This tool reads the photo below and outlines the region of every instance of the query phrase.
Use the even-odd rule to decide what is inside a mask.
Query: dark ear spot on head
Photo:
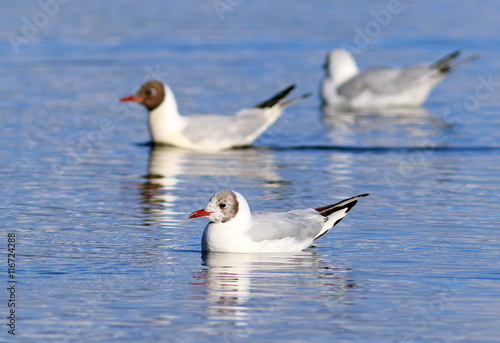
[[[163,102],[165,98],[165,88],[162,82],[156,81],[149,81],[142,85],[141,89],[135,94],[142,99],[141,103],[149,110],[153,110],[159,106]]]
[[[227,222],[236,216],[238,212],[239,208],[239,203],[235,193],[229,190],[223,190],[218,193],[218,206],[223,214],[221,222],[223,223]]]

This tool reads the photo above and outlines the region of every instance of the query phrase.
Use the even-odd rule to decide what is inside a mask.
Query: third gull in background
[[[352,55],[346,49],[334,49],[328,54],[325,65],[326,73],[322,86],[322,97],[324,105],[334,107],[340,110],[373,109],[392,107],[406,107],[419,106],[424,102],[435,85],[440,81],[452,70],[464,63],[479,57],[479,55],[473,55],[460,61],[455,61],[461,52],[457,50],[431,64],[420,64],[401,67],[374,67],[360,71]]]

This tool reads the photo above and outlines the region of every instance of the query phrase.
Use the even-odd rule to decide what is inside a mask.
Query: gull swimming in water
[[[297,252],[305,249],[310,246],[313,241],[326,233],[343,219],[357,202],[357,200],[369,194],[364,194],[343,200],[335,204],[319,207],[275,213],[269,213],[251,212],[248,203],[240,193],[230,190],[222,190],[214,194],[205,208],[191,213],[190,218],[207,216],[210,221],[203,232],[202,241],[202,248],[205,251],[253,253],[284,252]]]
[[[251,108],[243,108],[232,116],[213,114],[205,114],[185,116],[180,115],[175,97],[170,87],[159,81],[149,81],[144,84],[135,95],[124,96],[120,101],[133,101],[144,105],[149,111],[148,121],[150,135],[153,143],[171,145],[187,149],[205,151],[215,151],[250,145],[281,116],[284,108],[310,95],[306,94],[287,101],[284,100],[295,87],[295,85],[290,86],[268,99]]]
[[[455,61],[460,54],[459,49],[430,64],[419,64],[402,67],[376,67],[360,70],[351,54],[346,49],[334,49],[327,55],[325,67],[326,75],[322,84],[322,99],[325,106],[332,107],[342,110],[373,109],[396,107],[411,107],[420,106],[427,98],[432,90],[448,73],[464,63],[479,58],[477,54],[468,57],[460,61]]]

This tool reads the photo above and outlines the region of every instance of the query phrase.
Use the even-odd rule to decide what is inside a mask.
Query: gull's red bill
[[[120,99],[121,102],[131,101],[140,102],[142,99],[139,97],[135,95],[128,95],[130,96],[126,96]]]
[[[194,218],[206,216],[210,215],[213,212],[208,212],[203,209],[195,211],[194,212],[190,214],[189,218]]]

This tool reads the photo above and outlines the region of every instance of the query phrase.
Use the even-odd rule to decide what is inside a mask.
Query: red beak
[[[210,215],[213,212],[208,212],[203,209],[199,210],[194,212],[190,214],[189,218],[194,218],[206,216]]]
[[[120,99],[121,103],[122,102],[130,101],[141,102],[142,99],[139,97],[135,95],[128,95],[130,96],[126,96]]]

